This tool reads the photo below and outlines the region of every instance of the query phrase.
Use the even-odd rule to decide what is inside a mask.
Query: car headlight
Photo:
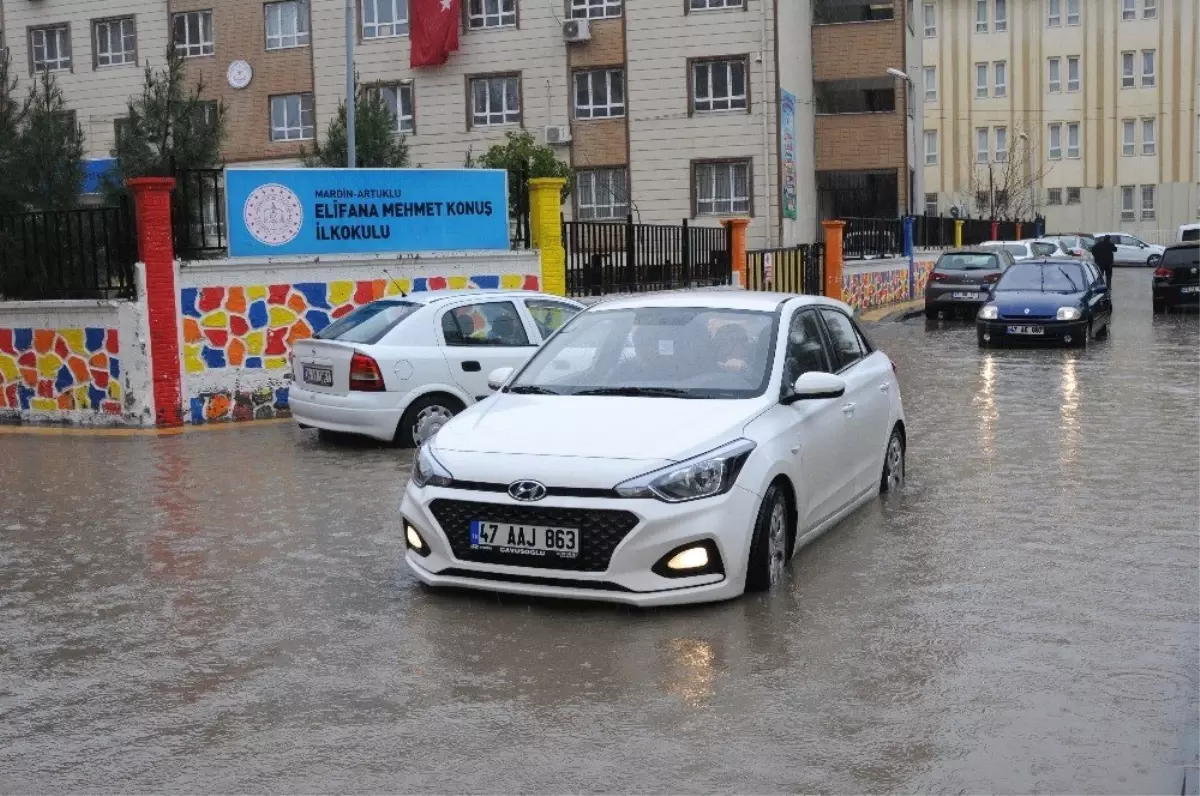
[[[430,445],[426,441],[418,451],[412,473],[412,480],[415,485],[422,488],[428,485],[437,486],[450,486],[454,482],[451,474],[436,458],[430,449]]]
[[[1058,309],[1056,317],[1058,321],[1073,321],[1078,320],[1082,317],[1082,313],[1078,308],[1072,307],[1062,307]]]
[[[987,304],[981,308],[978,314],[978,319],[989,320],[994,320],[998,318],[998,309],[996,305],[992,304]]]
[[[720,495],[731,489],[747,458],[755,447],[755,443],[746,439],[739,439],[711,451],[692,458],[620,483],[614,489],[623,498],[652,498],[671,503],[677,503]]]

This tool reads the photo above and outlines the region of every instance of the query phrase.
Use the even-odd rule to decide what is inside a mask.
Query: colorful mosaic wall
[[[0,410],[70,411],[83,410],[117,415],[122,412],[118,331],[113,328],[88,327],[63,329],[21,328],[0,328]]]
[[[843,283],[843,300],[860,310],[864,310],[891,305],[922,296],[928,275],[935,263],[930,260],[917,260],[913,296],[909,296],[908,267],[893,270],[845,273]]]
[[[183,316],[183,361],[186,374],[199,375],[226,369],[241,369],[279,376],[288,368],[288,354],[294,342],[310,337],[357,307],[383,297],[446,289],[540,289],[537,274],[505,274],[398,279],[350,280],[224,287],[182,288],[181,309]],[[287,410],[287,387],[244,390],[205,392],[189,398],[189,417],[192,422],[273,417]]]

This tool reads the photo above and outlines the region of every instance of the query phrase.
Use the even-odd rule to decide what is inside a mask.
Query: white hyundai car
[[[576,302],[536,292],[469,291],[425,292],[374,301],[354,310],[311,337],[293,344],[289,399],[292,416],[301,427],[362,435],[411,447],[427,440],[454,415],[490,394],[486,375],[496,368],[521,366],[544,340],[584,306]]]
[[[401,506],[409,567],[427,585],[476,588],[533,595],[614,601],[647,606],[719,600],[776,587],[792,554],[882,491],[896,490],[903,482],[906,442],[903,408],[893,363],[870,343],[844,304],[826,298],[751,292],[696,292],[619,299],[592,306],[569,321],[521,369],[498,369],[488,379],[499,393],[459,414],[420,448]]]

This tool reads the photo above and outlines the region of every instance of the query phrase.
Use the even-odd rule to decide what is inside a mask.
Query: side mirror
[[[500,389],[508,380],[514,372],[514,368],[510,367],[502,367],[492,370],[488,376],[488,386],[491,390],[496,391]]]
[[[834,398],[844,395],[846,388],[846,381],[840,377],[829,373],[811,371],[800,376],[793,385],[791,394],[784,397],[781,403],[790,404],[800,401]]]

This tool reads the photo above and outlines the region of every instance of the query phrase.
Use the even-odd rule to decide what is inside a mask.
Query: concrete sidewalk
[[[914,300],[871,309],[858,314],[860,321],[867,323],[887,322],[888,321],[898,322],[924,313],[924,299],[916,299]]]

